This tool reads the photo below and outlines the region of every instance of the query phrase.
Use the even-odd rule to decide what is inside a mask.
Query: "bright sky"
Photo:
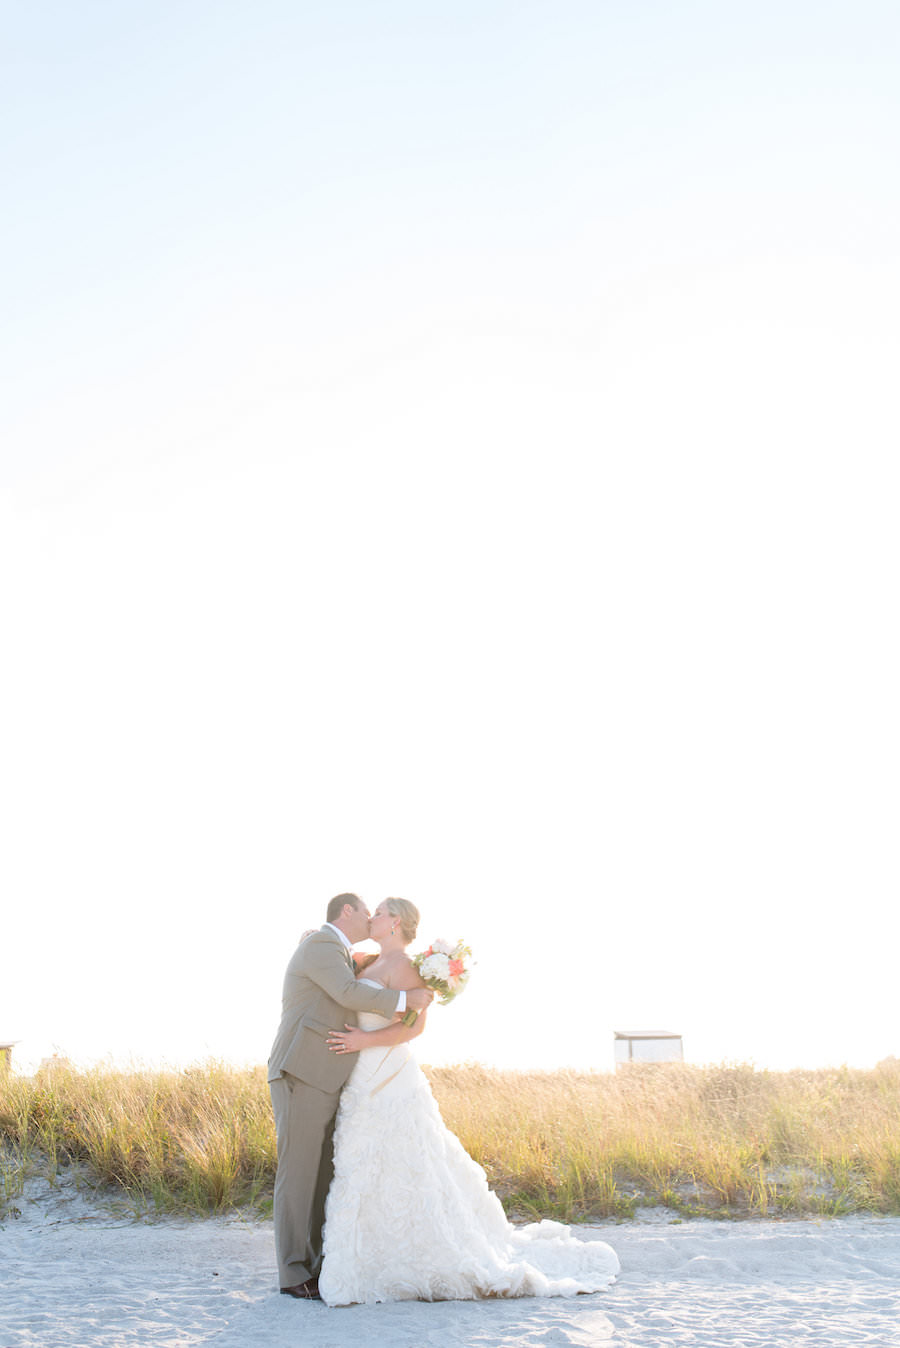
[[[424,1060],[611,1068],[613,1029],[678,1030],[690,1061],[867,1065],[900,1049],[896,1008],[900,642],[897,462],[900,283],[900,12],[893,2],[609,0],[299,3],[295,0],[42,0],[7,10],[2,60],[5,296],[0,527],[2,938],[0,1038],[17,1038],[23,1068],[56,1049],[76,1060],[264,1062],[279,1018],[281,977],[297,938],[339,890],[410,897],[423,911],[422,937],[466,937],[479,961],[466,995],[430,1017]]]

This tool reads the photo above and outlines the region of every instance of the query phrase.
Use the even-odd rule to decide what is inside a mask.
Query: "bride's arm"
[[[356,1052],[369,1047],[389,1047],[411,1041],[424,1031],[426,1011],[419,1012],[412,1025],[406,1025],[402,1019],[395,1019],[391,1025],[377,1030],[367,1031],[345,1024],[345,1032],[333,1031],[327,1038],[328,1046],[335,1052]],[[408,957],[403,956],[391,967],[388,984],[391,990],[403,990],[408,993],[416,989],[428,989]]]
[[[396,1020],[389,1026],[376,1030],[368,1031],[345,1024],[345,1032],[331,1031],[327,1037],[328,1047],[334,1052],[343,1053],[360,1051],[365,1048],[385,1046],[390,1047],[410,1041],[422,1034],[427,1013],[423,1011],[419,1013],[413,1025],[405,1025],[402,1020]]]

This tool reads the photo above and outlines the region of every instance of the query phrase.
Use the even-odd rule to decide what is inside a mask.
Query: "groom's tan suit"
[[[268,1077],[276,1128],[278,1159],[274,1203],[275,1238],[281,1288],[292,1287],[318,1275],[321,1262],[325,1200],[333,1173],[333,1129],[341,1090],[355,1062],[355,1055],[333,1053],[326,1044],[327,1033],[355,1022],[357,1011],[373,1011],[390,1018],[398,1008],[398,992],[357,983],[350,956],[337,931],[328,924],[301,941],[288,966],[284,980],[282,1017],[269,1060]]]

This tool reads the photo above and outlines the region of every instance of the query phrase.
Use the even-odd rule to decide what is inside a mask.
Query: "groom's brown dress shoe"
[[[311,1278],[304,1283],[288,1287],[280,1288],[281,1294],[289,1295],[298,1299],[317,1300],[321,1300],[318,1288],[318,1282],[317,1278]]]

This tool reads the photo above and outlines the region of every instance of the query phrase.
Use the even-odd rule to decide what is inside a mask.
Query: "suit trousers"
[[[287,1073],[269,1083],[277,1139],[277,1168],[274,1195],[274,1228],[280,1287],[296,1286],[319,1274],[322,1258],[322,1234],[327,1193],[333,1176],[333,1135],[340,1092],[322,1092]]]

